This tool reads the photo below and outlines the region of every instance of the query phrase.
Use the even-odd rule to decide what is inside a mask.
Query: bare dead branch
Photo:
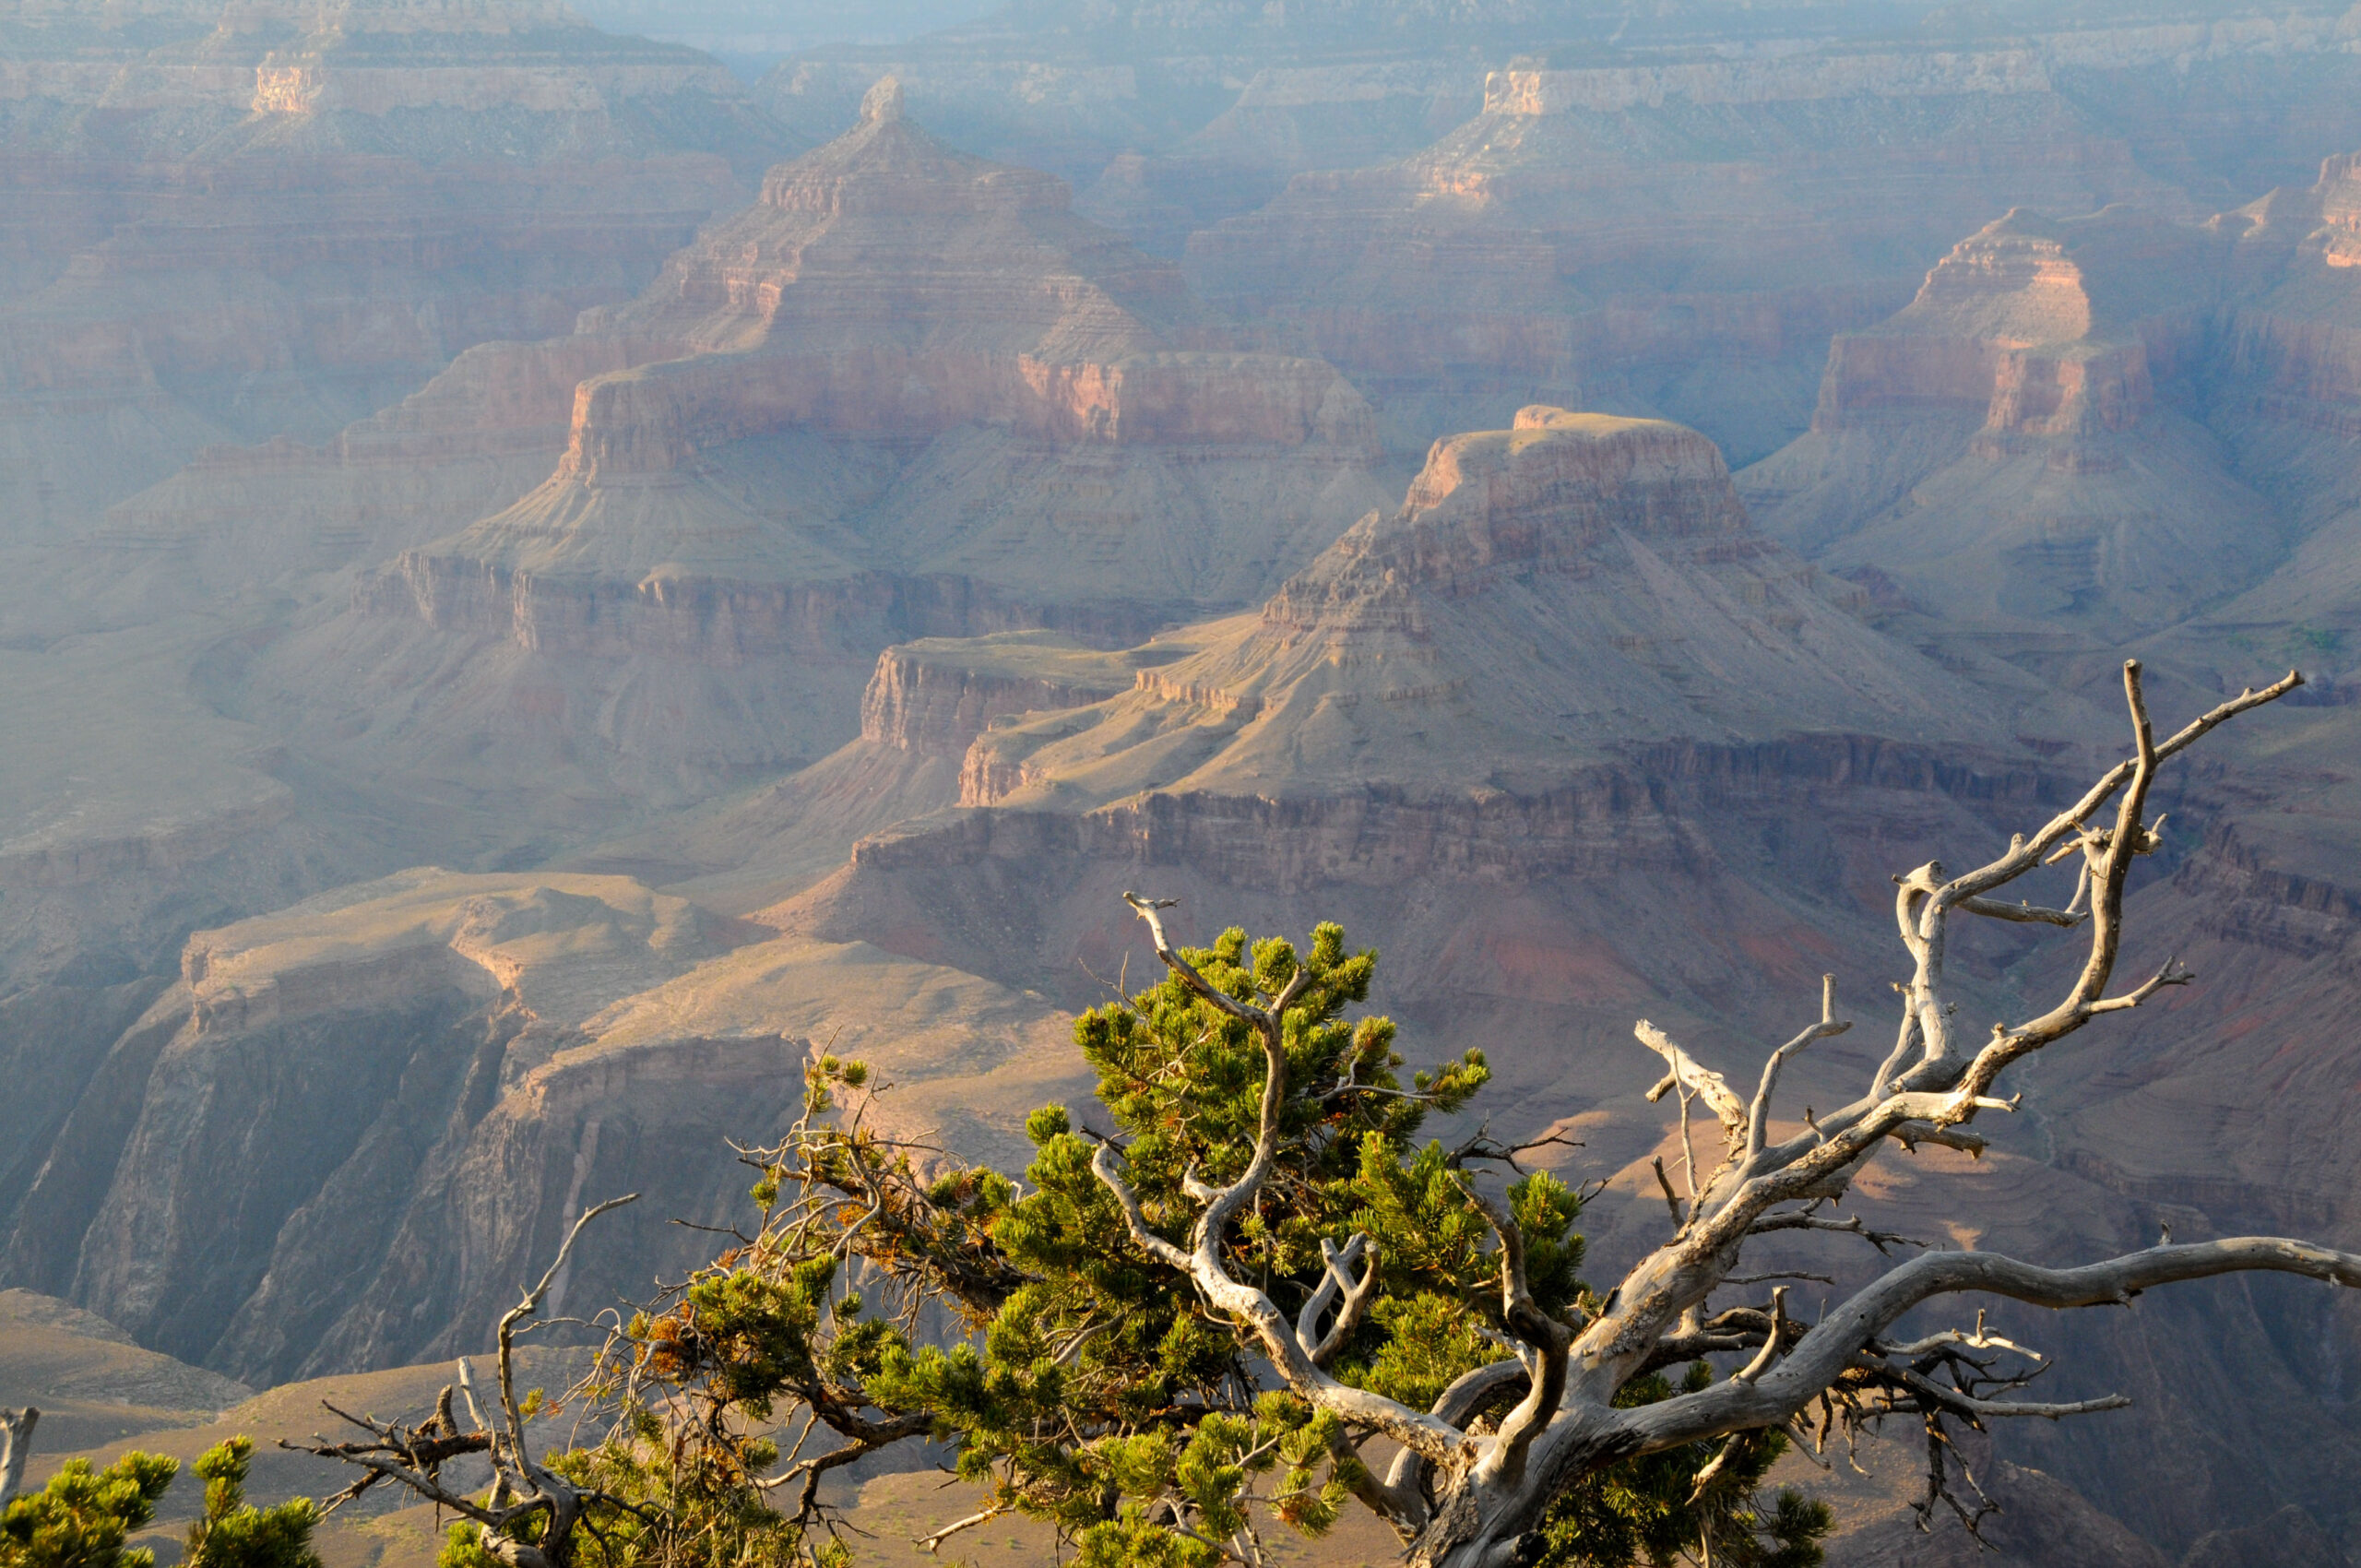
[[[1774,1288],[1773,1294],[1771,1327],[1757,1356],[1745,1367],[1734,1375],[1734,1381],[1742,1384],[1754,1384],[1770,1369],[1781,1348],[1781,1331],[1786,1324],[1785,1301],[1787,1287]]]
[[[2013,905],[1975,897],[1966,897],[1958,900],[1952,907],[1966,912],[2019,923],[2045,923],[2070,928],[2080,924],[2088,918],[2087,912],[2038,907],[2022,902]]]
[[[22,1491],[24,1474],[31,1454],[33,1434],[41,1415],[39,1408],[29,1406],[16,1410],[0,1410],[0,1508]]]
[[[1746,1155],[1750,1158],[1761,1153],[1764,1145],[1770,1109],[1777,1077],[1786,1060],[1818,1039],[1842,1034],[1851,1028],[1851,1022],[1834,1017],[1834,979],[1833,974],[1823,976],[1821,1018],[1772,1053],[1764,1066],[1758,1088],[1747,1114]]]
[[[1298,1315],[1296,1336],[1314,1366],[1324,1369],[1358,1324],[1373,1300],[1381,1282],[1376,1248],[1365,1233],[1356,1232],[1340,1250],[1328,1238],[1322,1238],[1323,1278]],[[1335,1318],[1324,1335],[1319,1333],[1318,1323],[1332,1304],[1340,1302]],[[1346,1272],[1357,1263],[1363,1263],[1359,1278],[1348,1279]]]
[[[1839,1381],[1855,1359],[1910,1309],[1940,1295],[1982,1292],[2058,1310],[2122,1303],[2156,1286],[2239,1272],[2287,1272],[2361,1289],[2361,1256],[2284,1238],[2246,1237],[2155,1248],[2075,1268],[2048,1269],[1988,1253],[1928,1253],[1900,1265],[1824,1315],[1779,1362],[1749,1381],[1732,1380],[1702,1391],[1617,1414],[1642,1453],[1783,1421]]]
[[[1192,1269],[1191,1254],[1155,1233],[1147,1224],[1137,1197],[1115,1170],[1115,1148],[1111,1142],[1101,1141],[1093,1155],[1093,1171],[1113,1195],[1123,1213],[1134,1243],[1172,1268],[1187,1273]]]
[[[1819,1218],[1806,1213],[1797,1212],[1766,1217],[1756,1220],[1749,1229],[1750,1236],[1786,1230],[1807,1230],[1850,1234],[1861,1237],[1885,1254],[1892,1244],[1923,1247],[1928,1244],[1923,1241],[1897,1233],[1869,1229],[1859,1217],[1840,1220]]]
[[[1643,1019],[1635,1022],[1634,1032],[1639,1040],[1666,1060],[1668,1075],[1651,1089],[1647,1097],[1652,1103],[1677,1087],[1706,1101],[1733,1140],[1743,1145],[1749,1113],[1722,1075],[1702,1066],[1683,1049],[1650,1021]]]
[[[1012,1510],[1003,1507],[994,1506],[977,1512],[960,1519],[930,1535],[916,1538],[914,1544],[931,1554],[939,1555],[941,1546],[955,1536],[968,1529],[979,1526],[1009,1514]]]
[[[1682,1204],[1674,1188],[1665,1169],[1662,1158],[1657,1156],[1653,1162],[1655,1173],[1668,1207],[1673,1224],[1677,1231],[1684,1228],[1687,1222]]]

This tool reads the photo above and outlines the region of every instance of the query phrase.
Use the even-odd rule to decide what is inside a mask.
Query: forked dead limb
[[[358,1441],[279,1444],[358,1467],[362,1473],[327,1503],[332,1510],[384,1481],[481,1526],[481,1549],[509,1568],[567,1568],[573,1558],[575,1534],[590,1503],[635,1507],[553,1472],[536,1460],[529,1444],[528,1416],[516,1391],[515,1338],[519,1327],[534,1316],[565,1268],[579,1238],[590,1221],[639,1197],[635,1194],[600,1203],[577,1217],[545,1272],[500,1319],[495,1330],[496,1361],[493,1419],[488,1420],[477,1396],[469,1359],[457,1359],[456,1385],[468,1408],[473,1431],[459,1431],[449,1384],[443,1389],[433,1415],[415,1426],[328,1409],[368,1435]],[[441,1467],[457,1457],[484,1454],[492,1467],[492,1491],[481,1500],[444,1480]],[[519,1530],[535,1519],[540,1520],[538,1540],[520,1539]]]

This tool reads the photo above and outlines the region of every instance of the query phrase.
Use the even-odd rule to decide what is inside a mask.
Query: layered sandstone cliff
[[[1916,299],[1884,324],[1833,340],[1809,434],[1742,475],[1741,486],[1769,529],[1835,572],[1868,575],[1936,621],[2018,633],[2118,637],[2166,624],[2262,576],[2285,548],[2282,521],[2237,473],[2217,436],[2201,426],[2197,382],[2210,371],[2213,327],[2233,287],[2230,251],[2218,233],[2120,208],[2060,221],[2016,211],[1963,241],[1929,272]]]

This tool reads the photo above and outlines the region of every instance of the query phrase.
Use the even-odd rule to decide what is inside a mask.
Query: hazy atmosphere
[[[2361,6],[2103,0],[0,0],[0,1568],[537,1568],[1382,1564],[1442,1568],[2361,1568]]]

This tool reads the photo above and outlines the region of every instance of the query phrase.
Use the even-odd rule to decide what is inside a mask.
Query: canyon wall
[[[212,445],[285,434],[316,440],[416,386],[471,343],[563,332],[583,308],[627,296],[708,216],[738,199],[747,162],[791,147],[711,60],[679,48],[614,39],[528,6],[451,13],[389,6],[354,14],[247,13],[234,7],[148,18],[35,14],[12,24],[0,80],[0,188],[22,190],[5,237],[12,286],[0,295],[0,431],[12,538],[73,529]]]
[[[1330,365],[1249,349],[1161,263],[1074,216],[1057,181],[957,154],[907,120],[897,83],[877,84],[852,131],[766,175],[755,204],[710,228],[633,302],[584,314],[571,338],[478,349],[401,409],[353,427],[314,464],[386,512],[367,538],[392,556],[326,558],[316,491],[288,481],[279,527],[312,541],[314,608],[240,666],[226,699],[338,774],[474,796],[583,843],[651,806],[680,806],[768,770],[813,762],[860,733],[859,692],[882,647],[918,637],[1041,627],[1124,647],[1169,620],[1262,593],[1384,493],[1386,466],[1366,403]],[[187,514],[214,505],[208,475],[191,474],[117,512],[118,537],[177,530],[225,578],[270,550],[273,529],[249,518],[229,538]],[[432,447],[430,472],[479,485],[480,510],[453,517],[457,483],[375,485],[377,452]],[[537,485],[514,487],[537,451],[550,463]]]

